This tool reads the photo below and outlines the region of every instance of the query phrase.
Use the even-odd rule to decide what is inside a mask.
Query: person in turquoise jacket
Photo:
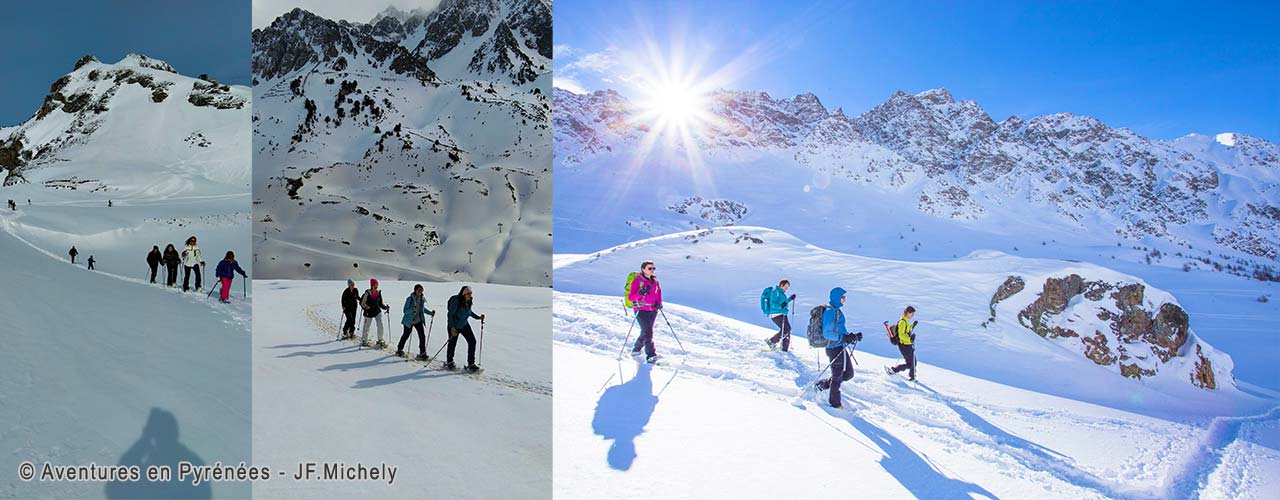
[[[823,337],[829,341],[825,351],[831,362],[831,376],[818,381],[816,385],[819,390],[829,390],[829,404],[834,408],[842,408],[841,400],[840,385],[853,377],[853,366],[847,351],[846,346],[861,340],[862,333],[851,334],[846,330],[844,314],[841,309],[846,300],[846,291],[842,288],[837,287],[830,290],[828,307],[823,313],[822,319]]]
[[[412,329],[416,329],[419,342],[419,353],[417,360],[427,360],[424,332],[425,316],[434,316],[435,312],[425,307],[424,287],[420,284],[415,284],[413,292],[406,299],[403,309],[402,323],[403,327],[403,333],[398,345],[396,355],[403,357],[405,354],[403,349]]]
[[[791,294],[789,298],[786,293],[790,285],[789,280],[783,279],[776,286],[766,289],[761,295],[761,308],[765,315],[769,317],[778,328],[778,332],[770,338],[765,340],[771,350],[776,348],[780,341],[784,352],[788,352],[790,343],[791,326],[789,322],[788,310],[797,295]]]
[[[475,363],[476,340],[469,322],[470,318],[479,319],[483,323],[486,315],[477,315],[472,311],[473,301],[473,292],[469,286],[463,286],[457,295],[450,298],[447,304],[448,308],[448,325],[450,337],[447,344],[445,368],[451,370],[457,369],[454,363],[454,355],[458,336],[462,336],[468,343],[468,364],[465,368],[469,371],[476,371],[480,369]]]

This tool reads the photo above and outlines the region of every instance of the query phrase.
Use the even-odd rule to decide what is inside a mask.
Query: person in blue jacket
[[[789,280],[783,279],[778,285],[765,290],[761,297],[761,308],[764,314],[769,317],[779,329],[777,333],[770,338],[766,339],[766,343],[771,350],[776,348],[780,341],[783,352],[788,352],[790,344],[791,328],[788,315],[788,308],[797,296],[793,293],[788,297],[786,293],[790,285]]]
[[[450,298],[448,302],[448,317],[449,338],[447,346],[447,358],[445,368],[453,371],[456,367],[453,361],[458,336],[465,338],[468,343],[468,364],[465,369],[473,371],[480,369],[475,363],[476,340],[469,322],[470,318],[479,319],[483,323],[485,315],[477,315],[472,311],[473,299],[472,291],[469,286],[463,286],[457,295]]]
[[[225,256],[224,260],[220,261],[215,270],[215,277],[221,282],[220,301],[224,303],[229,302],[229,295],[232,281],[234,277],[234,273],[238,273],[247,279],[247,275],[243,269],[239,266],[232,251],[228,251]]]
[[[846,300],[846,291],[842,288],[836,287],[831,290],[829,296],[830,301],[827,308],[823,313],[822,319],[823,337],[829,341],[825,349],[827,356],[831,361],[831,376],[818,381],[816,385],[819,390],[829,390],[829,404],[834,408],[841,408],[841,402],[840,385],[853,377],[853,367],[846,348],[849,344],[861,341],[862,333],[851,334],[846,330],[844,314],[841,309]]]
[[[424,289],[421,284],[415,284],[413,293],[408,296],[403,307],[403,315],[402,319],[403,333],[398,345],[396,355],[401,357],[405,356],[404,349],[405,343],[410,337],[411,329],[416,329],[420,351],[417,359],[423,361],[427,360],[424,330],[425,318],[426,314],[434,317],[435,312],[425,307]]]

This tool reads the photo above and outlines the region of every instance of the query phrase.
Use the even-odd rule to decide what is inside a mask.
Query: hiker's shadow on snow
[[[171,412],[158,408],[152,408],[139,438],[120,458],[118,466],[139,466],[141,479],[137,481],[117,481],[107,482],[104,488],[105,497],[111,500],[134,499],[209,499],[213,496],[208,482],[195,486],[188,480],[178,480],[178,463],[184,461],[196,466],[204,465],[203,460],[179,441],[179,430],[176,418]],[[170,481],[147,481],[147,470],[149,466],[168,467],[172,473]]]
[[[607,440],[613,440],[607,454],[607,461],[611,468],[624,471],[629,470],[637,456],[634,440],[643,432],[658,404],[658,398],[653,392],[652,373],[652,364],[641,363],[632,379],[624,383],[611,387],[604,391],[597,403],[595,414],[592,422],[593,432]]]
[[[917,498],[969,500],[975,495],[993,499],[997,498],[994,494],[975,484],[948,477],[936,468],[933,463],[890,433],[872,423],[857,416],[835,413],[842,416],[859,432],[868,438],[880,448],[886,456],[880,459],[881,466]]]
[[[348,344],[341,347],[325,351],[297,351],[279,355],[275,357],[283,359],[298,357],[311,357],[334,354],[339,354],[358,351],[359,347],[355,345]],[[330,341],[334,343],[338,341]]]
[[[346,363],[339,363],[326,366],[317,369],[322,372],[331,371],[346,371],[373,367],[375,366],[404,363],[404,359],[389,355],[385,355],[379,358],[362,361]]]
[[[419,367],[418,369],[404,374],[388,377],[367,379],[359,380],[351,386],[355,389],[364,389],[378,387],[405,381],[429,379],[453,376],[463,376],[459,373],[446,370],[433,370],[423,367]]]

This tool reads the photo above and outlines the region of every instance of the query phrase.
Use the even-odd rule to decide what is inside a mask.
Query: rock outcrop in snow
[[[1200,340],[1191,333],[1187,313],[1166,293],[1152,289],[1140,282],[1089,280],[1073,272],[1065,276],[1045,278],[1036,297],[1016,311],[1016,322],[1035,334],[1079,352],[1084,357],[1125,377],[1140,379],[1157,376],[1163,371],[1185,374],[1196,387],[1213,390],[1218,386],[1212,355],[1206,356]],[[991,318],[997,318],[997,306],[1023,294],[1025,279],[1020,276],[1009,276],[991,298]]]

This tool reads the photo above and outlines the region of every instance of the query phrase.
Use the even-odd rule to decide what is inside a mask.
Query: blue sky
[[[132,51],[169,62],[181,73],[191,76],[206,73],[223,83],[248,85],[250,81],[250,2],[246,0],[204,2],[147,0],[119,0],[115,1],[26,1],[6,3],[0,23],[3,40],[0,44],[0,65],[4,75],[0,80],[0,125],[13,125],[26,120],[40,106],[52,82],[72,70],[75,62],[84,54],[92,54],[104,62],[113,63]]]
[[[698,74],[728,73],[727,88],[765,91],[778,98],[813,91],[830,110],[840,106],[853,116],[887,99],[896,90],[915,92],[946,86],[957,99],[974,99],[997,121],[1012,115],[1027,117],[1063,111],[1096,117],[1113,126],[1126,127],[1153,138],[1172,138],[1193,132],[1210,134],[1232,131],[1280,141],[1280,6],[1280,2],[1179,3],[1170,2],[800,2],[697,1],[676,3],[557,0],[554,6],[557,86],[587,90],[615,87],[627,95],[628,76],[644,66],[646,39],[662,54],[682,53],[701,62],[676,65],[702,68]]]

